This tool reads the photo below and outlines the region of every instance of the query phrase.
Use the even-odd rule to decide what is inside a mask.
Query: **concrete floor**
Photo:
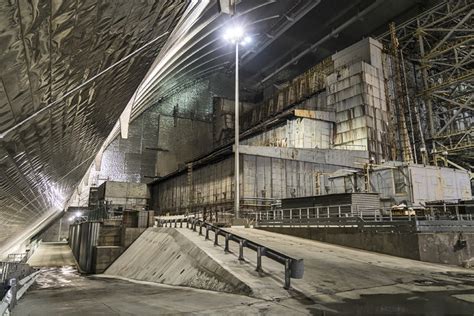
[[[64,267],[62,268],[47,268],[43,270],[36,283],[19,302],[13,311],[13,315],[148,315],[179,314],[197,314],[210,315],[231,314],[250,315],[259,314],[292,315],[307,314],[307,311],[275,302],[269,302],[249,297],[174,286],[168,286],[143,282],[131,282],[119,279],[87,277],[79,275],[73,267]]]
[[[255,252],[246,249],[246,263],[236,263],[237,246],[231,243],[233,253],[225,254],[220,246],[214,247],[211,242],[189,230],[183,232],[217,260],[241,277],[251,279],[254,286],[260,284],[262,298],[258,298],[180,287],[93,276],[80,276],[73,267],[44,268],[36,283],[19,302],[12,314],[17,315],[127,315],[186,314],[267,314],[296,315],[300,314],[329,315],[335,314],[358,315],[390,314],[395,315],[413,314],[428,315],[472,315],[474,311],[474,271],[455,267],[426,263],[337,246],[309,240],[250,229],[232,228],[234,232],[291,255],[305,258],[305,276],[303,280],[292,280],[293,290],[285,291],[281,289],[282,266],[267,259],[263,261],[264,274],[255,273]],[[58,253],[69,253],[63,245],[46,245],[39,248],[36,265],[60,263],[56,258],[68,258]]]

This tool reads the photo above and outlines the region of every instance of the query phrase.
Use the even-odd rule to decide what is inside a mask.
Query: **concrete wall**
[[[336,113],[336,137],[334,143],[334,148],[362,150],[368,150],[373,157],[379,162],[383,159],[388,160],[391,151],[387,126],[390,114],[387,105],[387,97],[385,91],[384,72],[382,64],[382,44],[374,39],[366,38],[332,56],[335,71],[327,77],[327,84],[326,89],[328,106],[332,107]]]
[[[366,231],[362,232],[355,228],[331,228],[285,227],[262,227],[258,229],[309,239],[350,247],[392,255],[419,260],[419,252],[416,235],[407,233],[384,233],[372,231]]]
[[[123,247],[119,246],[95,246],[93,252],[93,271],[90,272],[97,273],[103,273],[111,264],[113,262],[121,255],[123,251]]]
[[[471,260],[471,266],[473,265],[474,257],[474,233],[464,233],[460,235],[459,233],[423,233],[421,234],[417,234],[419,246],[420,260],[422,261],[442,263],[456,265],[463,264],[467,261]],[[458,240],[466,240],[466,247],[460,247],[458,244]]]
[[[467,242],[466,248],[458,248],[456,245],[460,237],[459,233],[404,233],[372,231],[360,231],[356,228],[326,228],[304,227],[261,227],[260,229],[273,232],[345,246],[402,257],[417,260],[428,262],[449,264],[454,265],[462,265],[467,261],[474,258],[474,233],[464,233],[461,238]]]
[[[212,150],[213,146],[212,135],[212,125],[210,121],[206,122],[202,121],[195,121],[188,119],[183,119],[179,118],[175,121],[172,117],[161,116],[160,119],[160,124],[162,128],[159,136],[158,147],[162,148],[166,150],[157,152],[157,162],[155,175],[163,176],[175,171],[178,167],[186,162],[191,160]]]

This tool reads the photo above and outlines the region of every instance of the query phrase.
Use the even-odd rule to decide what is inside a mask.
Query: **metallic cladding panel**
[[[187,4],[186,0],[144,1],[37,1],[22,1],[1,1],[0,9],[0,133],[4,131],[62,96],[67,91],[72,89],[161,34],[172,30]],[[0,249],[6,245],[7,239],[24,230],[51,210],[60,208],[88,167],[94,155],[111,130],[129,99],[166,40],[166,35],[153,45],[153,49],[146,49],[73,94],[12,132],[0,144]]]
[[[84,186],[93,185],[99,185],[104,181],[140,182],[145,183],[152,181],[158,174],[165,175],[175,170],[181,164],[205,153],[212,149],[212,127],[210,114],[212,110],[212,96],[217,93],[231,94],[228,82],[220,74],[195,84],[166,99],[157,101],[150,107],[130,123],[128,139],[123,139],[118,135],[104,150],[100,171],[96,170],[95,165],[90,169],[90,173]],[[86,195],[88,190],[82,188],[81,192]]]
[[[100,229],[100,222],[84,222],[79,225],[80,227],[80,240],[79,259],[77,260],[82,271],[88,273],[92,272],[92,264],[93,248],[97,245],[97,241],[99,237]]]
[[[326,172],[332,172],[343,166],[338,166],[277,158],[261,157],[250,155],[241,155],[241,185],[240,190],[242,199],[257,198],[283,198],[297,196],[315,195],[314,176],[317,171]],[[228,158],[208,165],[193,171],[193,186],[195,206],[200,207],[213,208],[232,207],[233,199],[233,157]],[[150,204],[157,210],[164,212],[177,213],[184,212],[189,206],[189,197],[190,191],[187,174],[182,174],[151,185],[152,196]]]

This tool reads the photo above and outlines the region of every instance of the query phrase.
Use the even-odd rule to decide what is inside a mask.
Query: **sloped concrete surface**
[[[43,242],[36,250],[34,254],[29,258],[28,263],[29,264],[34,267],[52,267],[73,266],[75,265],[75,261],[71,250],[68,244],[60,242],[48,242],[50,243]]]
[[[232,274],[177,230],[172,228],[149,228],[105,271],[105,275],[118,276],[138,280],[197,288],[230,293],[247,294],[251,293],[250,287]]]
[[[305,273],[303,280],[291,280],[295,289],[321,304],[342,302],[348,299],[357,300],[368,295],[402,295],[429,292],[445,293],[444,296],[474,293],[474,270],[466,269],[454,266],[429,263],[366,251],[285,235],[254,229],[236,227],[227,230],[246,238],[257,241],[265,246],[272,247],[289,255],[304,259]],[[282,275],[281,268],[270,260],[263,260],[263,269],[269,274]],[[252,263],[254,255],[248,257]],[[237,248],[232,248],[237,254]],[[474,312],[474,304],[471,308]]]

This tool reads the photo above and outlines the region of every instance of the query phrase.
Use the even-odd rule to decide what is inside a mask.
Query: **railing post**
[[[330,216],[330,210],[328,205],[327,207],[327,218],[331,217]]]
[[[392,209],[389,210],[390,221],[393,221],[393,216]]]
[[[197,223],[195,219],[193,222],[193,231],[196,232],[196,229]]]
[[[229,252],[229,235],[227,232],[225,235],[225,243],[224,250],[225,252]]]
[[[292,220],[292,209],[290,209],[289,212],[290,218],[288,219]]]
[[[239,242],[239,256],[238,260],[239,260],[243,261],[244,259],[244,242],[245,241],[241,240]]]
[[[201,237],[202,233],[202,222],[199,222],[199,234]]]
[[[276,216],[276,212],[274,209],[273,212],[273,220],[277,219],[276,218],[276,217],[275,214]]]
[[[285,262],[285,276],[284,285],[284,289],[290,289],[291,283],[291,261],[290,259],[286,259]]]
[[[180,222],[180,228],[184,227],[183,226],[183,219],[181,219]]]
[[[208,240],[209,238],[209,227],[210,226],[206,225],[206,230],[205,239]]]
[[[257,248],[257,264],[256,271],[258,272],[262,272],[262,257],[264,250],[264,248],[259,246]]]
[[[310,208],[307,208],[307,219],[311,218],[310,217]]]
[[[215,232],[215,236],[214,245],[217,246],[218,244],[218,238],[219,232],[218,228]]]
[[[11,295],[11,300],[9,303],[9,309],[11,310],[16,305],[17,301],[17,279],[15,278],[13,278],[8,281],[10,288],[9,290]]]
[[[319,207],[316,207],[316,218],[319,219]]]
[[[187,219],[186,222],[186,228],[189,228],[189,219]]]
[[[338,216],[341,217],[341,207],[342,206],[338,205]]]
[[[300,207],[299,212],[299,218],[301,221],[302,217],[302,210]]]

